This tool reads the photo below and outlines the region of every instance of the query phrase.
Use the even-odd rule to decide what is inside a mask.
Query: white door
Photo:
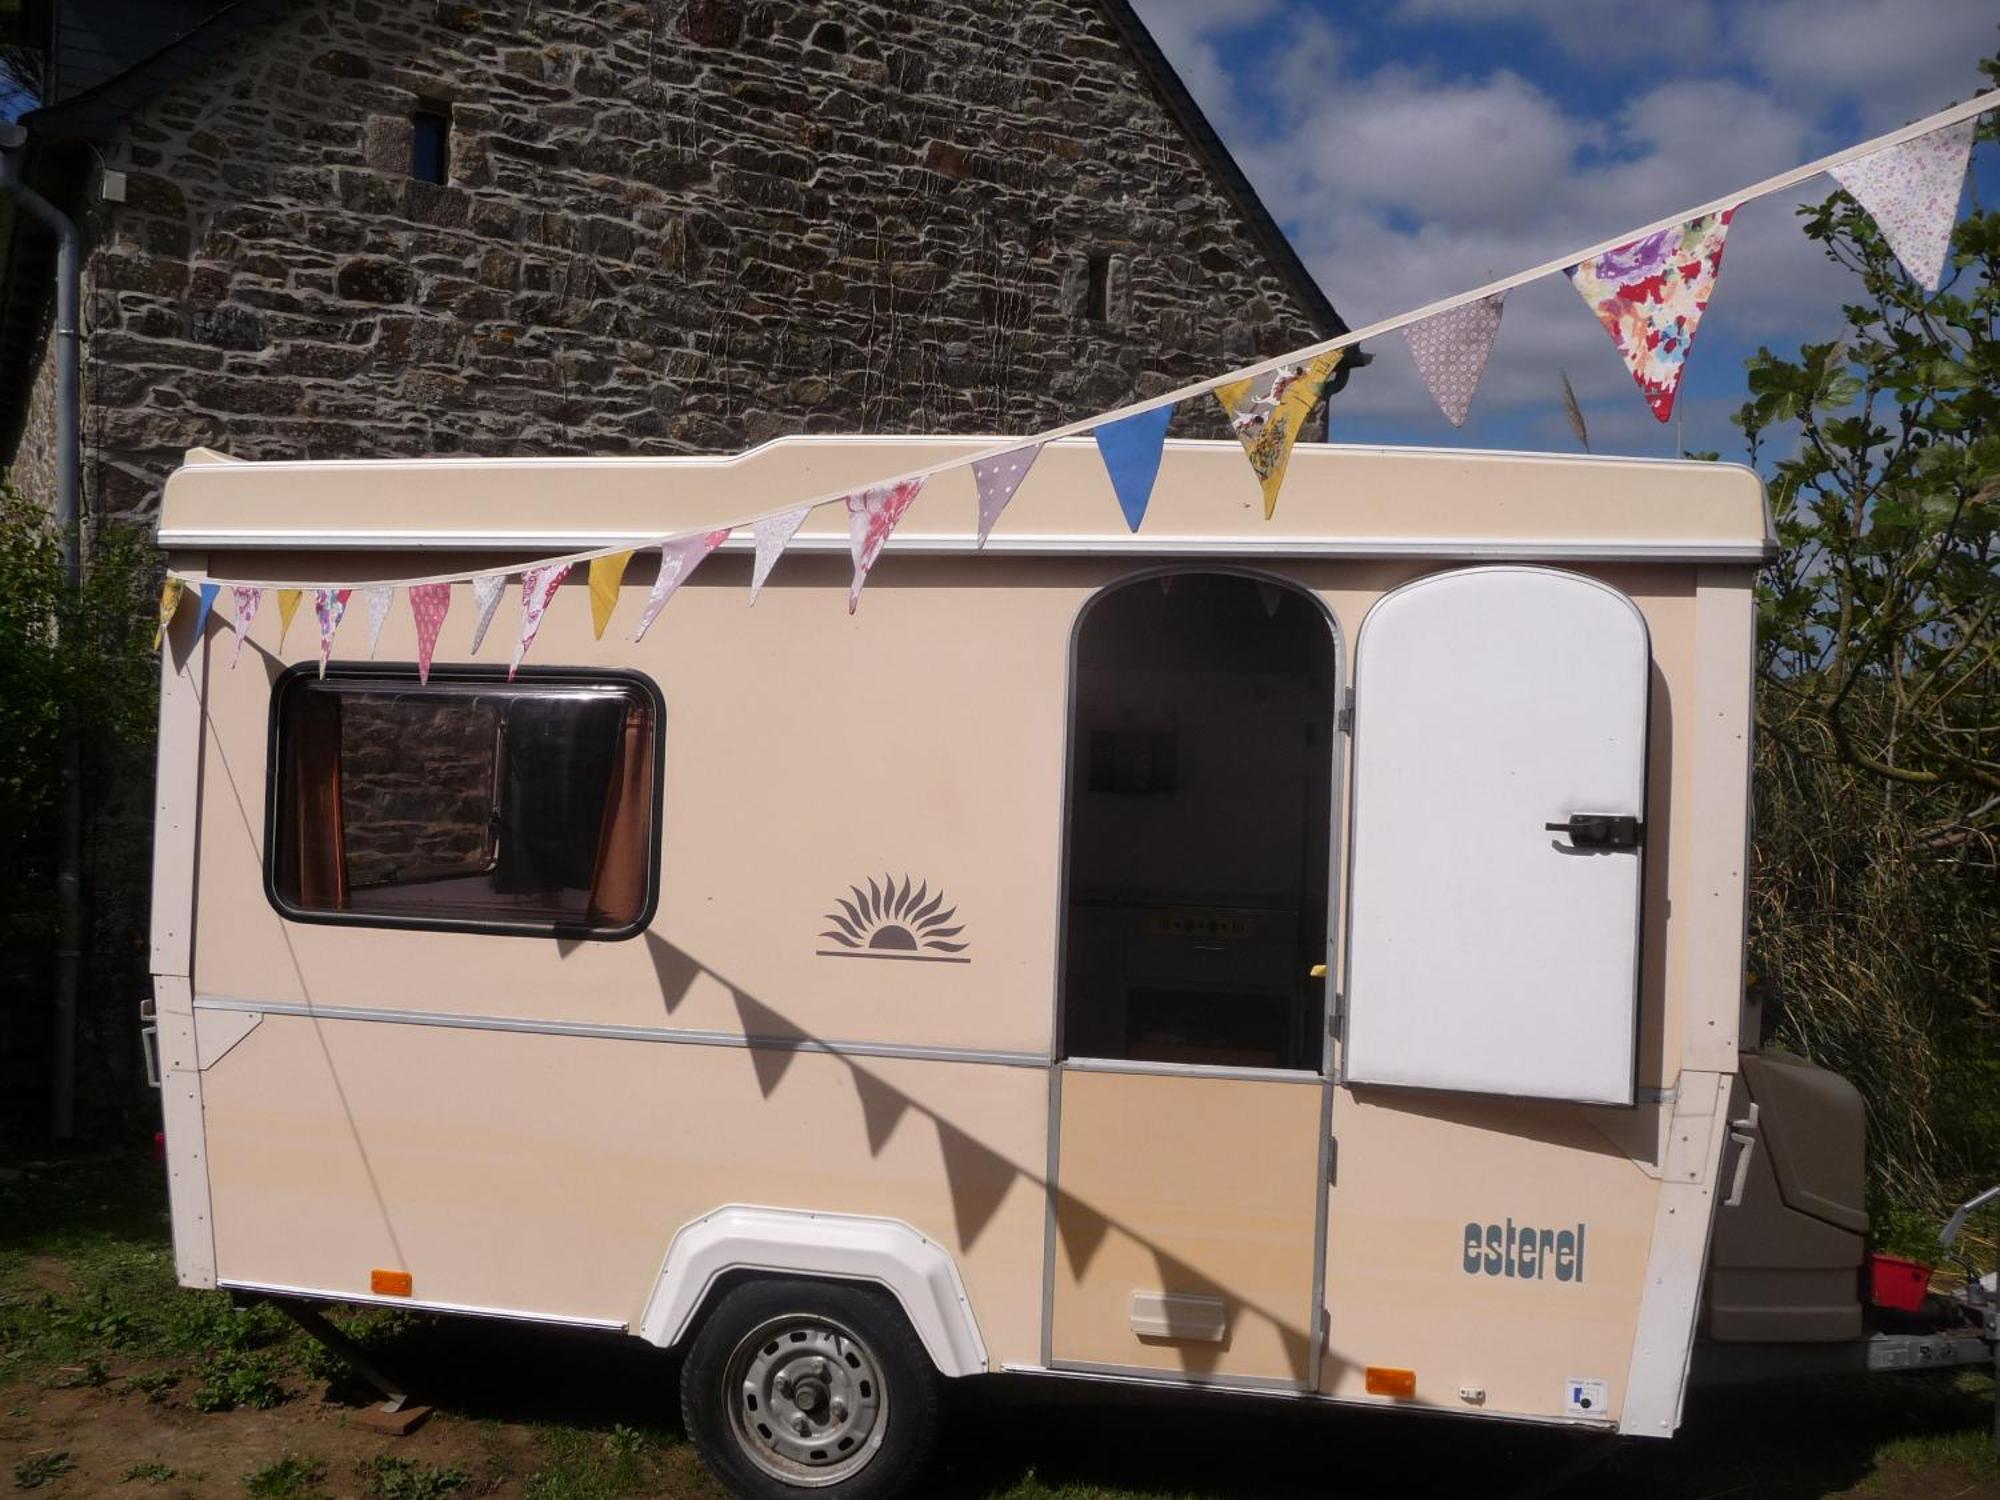
[[[1647,627],[1632,601],[1606,584],[1552,569],[1490,566],[1432,575],[1383,596],[1365,619],[1356,644],[1352,840],[1343,1076],[1349,1082],[1621,1104],[1633,1102],[1649,666]]]

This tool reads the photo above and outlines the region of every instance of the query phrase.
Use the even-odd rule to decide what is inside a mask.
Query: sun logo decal
[[[957,940],[965,930],[963,924],[955,924],[956,906],[946,906],[944,892],[929,893],[927,881],[913,889],[906,875],[900,885],[886,874],[880,886],[871,877],[865,892],[858,886],[849,887],[853,900],[836,897],[837,910],[824,914],[831,927],[817,935],[838,946],[816,950],[817,956],[828,956],[959,963],[971,962],[963,954],[969,943]]]

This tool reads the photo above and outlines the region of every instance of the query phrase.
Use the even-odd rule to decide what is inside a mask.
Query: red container
[[[1908,1313],[1918,1313],[1923,1305],[1933,1268],[1925,1264],[1875,1251],[1869,1256],[1870,1300],[1875,1306]]]

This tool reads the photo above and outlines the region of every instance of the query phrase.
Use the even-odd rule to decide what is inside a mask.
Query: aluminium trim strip
[[[540,1020],[528,1018],[422,1011],[394,1008],[333,1006],[196,995],[194,1008],[337,1020],[402,1024],[478,1030],[813,1053],[847,1056],[934,1061],[1031,1068],[1048,1068],[1051,1059],[1041,1054],[997,1050],[779,1037],[754,1037],[725,1032]]]
[[[1303,1379],[1263,1376],[1212,1374],[1186,1370],[1170,1372],[1148,1367],[1058,1359],[1047,1366],[1050,1373],[1083,1375],[1098,1378],[1132,1379],[1147,1383],[1160,1382],[1178,1387],[1285,1394],[1311,1394]],[[1010,1365],[1002,1368],[1010,1373],[1019,1367]]]
[[[629,1332],[628,1321],[545,1313],[337,1290],[219,1279],[216,1284],[218,1288],[262,1296],[292,1297],[355,1305],[369,1305],[473,1316],[519,1322],[583,1328],[614,1332]]]

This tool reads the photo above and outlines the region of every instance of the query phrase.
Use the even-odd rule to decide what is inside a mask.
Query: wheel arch
[[[956,1264],[945,1248],[904,1222],[895,1219],[729,1205],[682,1226],[672,1240],[637,1327],[639,1336],[664,1349],[684,1344],[719,1291],[745,1280],[780,1277],[871,1283],[894,1297],[938,1372],[950,1378],[987,1372],[988,1355]]]

